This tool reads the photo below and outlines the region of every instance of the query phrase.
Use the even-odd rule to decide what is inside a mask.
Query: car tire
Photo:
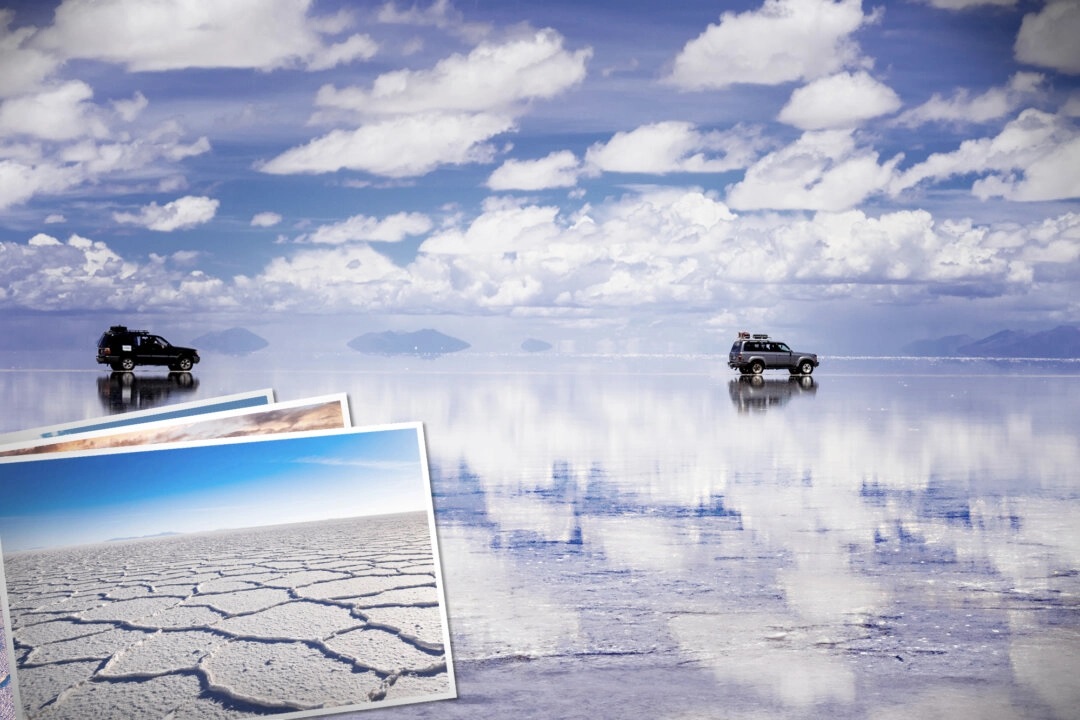
[[[182,357],[177,361],[175,365],[176,369],[186,372],[186,371],[190,371],[193,365],[192,359],[189,357]]]
[[[135,368],[136,364],[133,358],[129,357],[125,357],[120,360],[118,364],[120,371],[130,372]]]
[[[812,363],[808,360],[804,360],[799,363],[798,368],[799,374],[808,376],[812,374],[814,367]]]
[[[750,364],[750,370],[751,374],[756,375],[761,375],[765,368],[765,364],[761,361],[755,361]]]

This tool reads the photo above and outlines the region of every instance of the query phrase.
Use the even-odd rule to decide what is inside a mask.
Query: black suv
[[[792,351],[787,344],[770,339],[767,334],[751,334],[747,332],[740,332],[729,353],[728,366],[745,374],[759,375],[766,369],[788,369],[792,375],[810,375],[819,364],[817,354]]]
[[[163,338],[145,331],[132,330],[120,325],[111,327],[103,333],[98,343],[97,363],[108,364],[115,371],[132,371],[136,365],[166,365],[170,370],[189,371],[200,359],[196,350],[192,348],[174,346]]]

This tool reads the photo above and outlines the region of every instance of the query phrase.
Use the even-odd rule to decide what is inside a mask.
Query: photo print
[[[150,716],[193,718],[304,717],[456,697],[423,429],[419,422],[386,426],[18,457],[0,458],[0,484],[9,500],[0,512],[11,685],[18,717],[27,720],[117,719]]]

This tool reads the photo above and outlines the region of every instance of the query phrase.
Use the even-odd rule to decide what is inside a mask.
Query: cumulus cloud
[[[485,114],[455,114],[434,113],[391,118],[352,130],[335,130],[302,146],[288,150],[262,165],[259,170],[272,174],[317,173],[334,172],[343,169],[357,170],[394,178],[414,177],[428,173],[441,165],[455,165],[491,161],[496,151],[487,142],[490,138],[515,128],[514,121],[509,117]]]
[[[370,115],[440,112],[504,112],[525,101],[552,98],[584,80],[590,49],[569,52],[563,48],[563,37],[553,30],[542,30],[501,43],[482,43],[467,55],[455,54],[441,60],[430,70],[400,70],[378,76],[370,90],[354,87],[339,89],[325,85],[318,93],[317,104],[324,107],[346,109]]]
[[[28,94],[12,97],[0,103],[0,136],[24,136],[43,140],[62,141],[85,137],[103,138],[109,134],[104,122],[97,116],[97,108],[88,102],[93,96],[93,90],[85,82],[74,80]]]
[[[851,130],[825,130],[808,132],[789,145],[765,156],[748,168],[743,179],[728,188],[727,202],[734,208],[742,210],[772,209],[843,210],[853,208],[869,196],[886,190],[892,180],[896,166],[903,157],[898,155],[880,164],[878,152],[857,145]]]
[[[308,242],[318,244],[340,244],[357,241],[378,242],[399,242],[409,236],[421,235],[429,231],[434,226],[429,216],[419,213],[407,213],[401,212],[381,219],[362,215],[357,215],[340,222],[321,226],[311,233],[299,237],[297,242]]]
[[[60,66],[61,59],[34,46],[33,41],[38,29],[31,27],[23,27],[12,30],[10,26],[15,14],[13,10],[0,8],[0,68],[4,68],[0,75],[0,98],[32,92]]]
[[[129,122],[134,121],[143,110],[148,106],[149,102],[142,93],[137,91],[130,100],[118,100],[111,102],[114,108],[124,121]]]
[[[616,133],[608,142],[591,145],[586,154],[586,163],[591,169],[606,172],[666,173],[677,172],[722,172],[748,166],[765,145],[757,129],[740,126],[724,131],[701,132],[689,122],[667,121],[642,126],[632,131]]]
[[[867,64],[851,35],[875,17],[863,15],[860,0],[766,0],[760,9],[743,13],[725,12],[717,24],[711,25],[698,37],[688,42],[676,58],[669,81],[684,89],[697,90],[721,88],[738,83],[773,85],[825,76],[847,67]]]
[[[1039,12],[1026,14],[1014,45],[1016,59],[1025,63],[1054,69],[1071,74],[1080,74],[1080,43],[1076,42],[1080,34],[1080,4],[1072,0],[1050,0]]]
[[[498,191],[507,190],[536,190],[571,187],[576,185],[581,169],[581,165],[576,156],[570,151],[556,151],[543,158],[536,160],[507,160],[489,176],[486,184],[490,189]]]
[[[197,3],[157,0],[148,3],[143,0],[64,0],[56,10],[53,25],[38,32],[34,45],[64,58],[96,60],[120,64],[135,72],[176,70],[188,68],[249,68],[266,70],[312,64],[316,68],[329,67],[332,62],[345,62],[367,55],[369,42],[356,36],[335,47],[327,44],[323,34],[327,29],[340,30],[340,24],[327,25],[309,14],[311,0],[233,0],[223,3]]]
[[[794,91],[777,118],[781,121],[804,130],[813,130],[855,127],[870,119],[895,112],[901,107],[900,98],[890,87],[876,80],[864,71],[854,73],[843,72],[816,80]]]
[[[211,221],[215,215],[219,204],[218,200],[203,196],[185,196],[162,206],[152,203],[141,208],[138,213],[113,213],[113,219],[120,224],[134,224],[154,231],[167,232],[190,228]]]
[[[121,182],[125,176],[137,177],[138,181],[158,177],[172,185],[170,178],[175,178],[174,163],[210,151],[210,144],[205,136],[191,142],[183,142],[183,130],[175,123],[167,123],[142,136],[114,141],[85,137],[63,144],[47,155],[39,144],[0,146],[0,210],[25,202],[38,195],[56,195],[88,183],[98,182],[107,176]]]
[[[973,97],[967,89],[958,89],[949,98],[936,93],[926,102],[901,114],[896,120],[898,124],[913,127],[932,122],[969,123],[981,123],[999,119],[1017,110],[1021,105],[1039,94],[1045,82],[1045,76],[1039,73],[1021,72],[1013,75],[1005,86],[991,88]]]
[[[457,165],[493,161],[496,150],[487,142],[496,135],[516,129],[514,118],[533,100],[550,99],[582,81],[591,49],[570,52],[563,47],[563,37],[553,30],[523,32],[504,42],[483,42],[466,55],[455,54],[445,58],[429,69],[395,71],[378,76],[370,88],[322,86],[315,101],[321,109],[312,121],[356,123],[360,127],[336,129],[303,145],[286,151],[259,166],[262,171],[275,174],[334,172],[345,168],[393,178],[421,176],[443,165]],[[400,12],[389,6],[383,13]]]
[[[670,188],[631,193],[567,215],[555,207],[502,198],[489,200],[479,214],[438,229],[422,243],[414,260],[402,268],[362,241],[325,245],[290,245],[288,254],[270,261],[259,274],[222,280],[158,257],[141,264],[126,260],[101,242],[73,235],[66,243],[42,233],[23,243],[0,242],[0,306],[45,309],[141,308],[156,311],[181,306],[189,311],[246,308],[250,311],[366,310],[403,312],[454,311],[517,315],[523,313],[601,313],[626,309],[712,312],[771,283],[796,283],[801,298],[838,298],[858,292],[859,302],[896,298],[898,292],[915,299],[958,294],[1005,294],[1024,291],[1036,277],[1075,277],[1080,268],[1080,213],[1069,213],[1027,225],[1012,222],[986,226],[967,220],[940,220],[923,210],[903,210],[872,215],[857,209],[808,215],[736,215],[717,196],[694,189]],[[360,217],[355,224],[363,230],[393,223]]]
[[[283,219],[281,215],[277,213],[268,211],[258,213],[252,217],[250,225],[254,227],[272,227],[280,223]]]
[[[1080,133],[1071,119],[1028,108],[994,137],[963,141],[957,150],[945,153],[936,153],[900,174],[891,185],[892,192],[897,193],[927,181],[939,181],[971,173],[981,175],[972,186],[972,193],[981,198],[1000,197],[1017,201],[1039,201],[1080,197],[1080,176],[1075,169],[1080,161]]]

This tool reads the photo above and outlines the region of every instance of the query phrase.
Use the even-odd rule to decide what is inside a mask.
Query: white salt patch
[[[413,587],[425,584],[425,578],[421,576],[395,576],[389,577],[380,576],[376,577],[363,577],[315,584],[296,590],[299,595],[316,599],[348,598],[374,594],[396,588]]]
[[[227,641],[225,637],[202,631],[159,633],[119,653],[112,658],[101,672],[102,676],[113,677],[129,675],[155,675],[195,668],[201,660],[217,647]]]
[[[120,650],[133,644],[146,637],[148,633],[137,631],[115,629],[93,635],[35,647],[27,658],[27,664],[39,664],[77,660],[98,659],[104,660]]]
[[[139,598],[128,600],[113,601],[81,613],[80,617],[85,620],[136,621],[153,615],[165,609],[179,604],[181,599],[176,597],[153,597],[151,598]]]
[[[441,650],[443,637],[441,616],[438,607],[413,607],[385,607],[364,609],[363,613],[371,623],[398,631],[402,636],[435,650]]]
[[[328,647],[352,657],[364,666],[389,674],[405,670],[420,671],[434,671],[445,665],[444,655],[427,653],[404,641],[395,634],[379,629],[362,629],[336,636],[327,642]]]
[[[290,597],[286,590],[266,588],[239,591],[231,593],[197,596],[188,599],[185,604],[192,605],[206,605],[231,615],[238,613],[251,612],[267,608],[288,601]]]
[[[269,704],[286,700],[297,709],[308,709],[365,703],[369,701],[370,694],[381,687],[381,678],[373,672],[354,672],[350,664],[331,659],[311,648],[299,643],[266,643],[235,641],[224,645],[203,664],[211,678],[211,686],[234,696]]]
[[[276,639],[281,638],[318,640],[345,629],[361,626],[363,621],[351,615],[347,609],[302,601],[297,601],[273,607],[253,614],[234,617],[219,622],[216,627],[225,632],[254,637]]]

